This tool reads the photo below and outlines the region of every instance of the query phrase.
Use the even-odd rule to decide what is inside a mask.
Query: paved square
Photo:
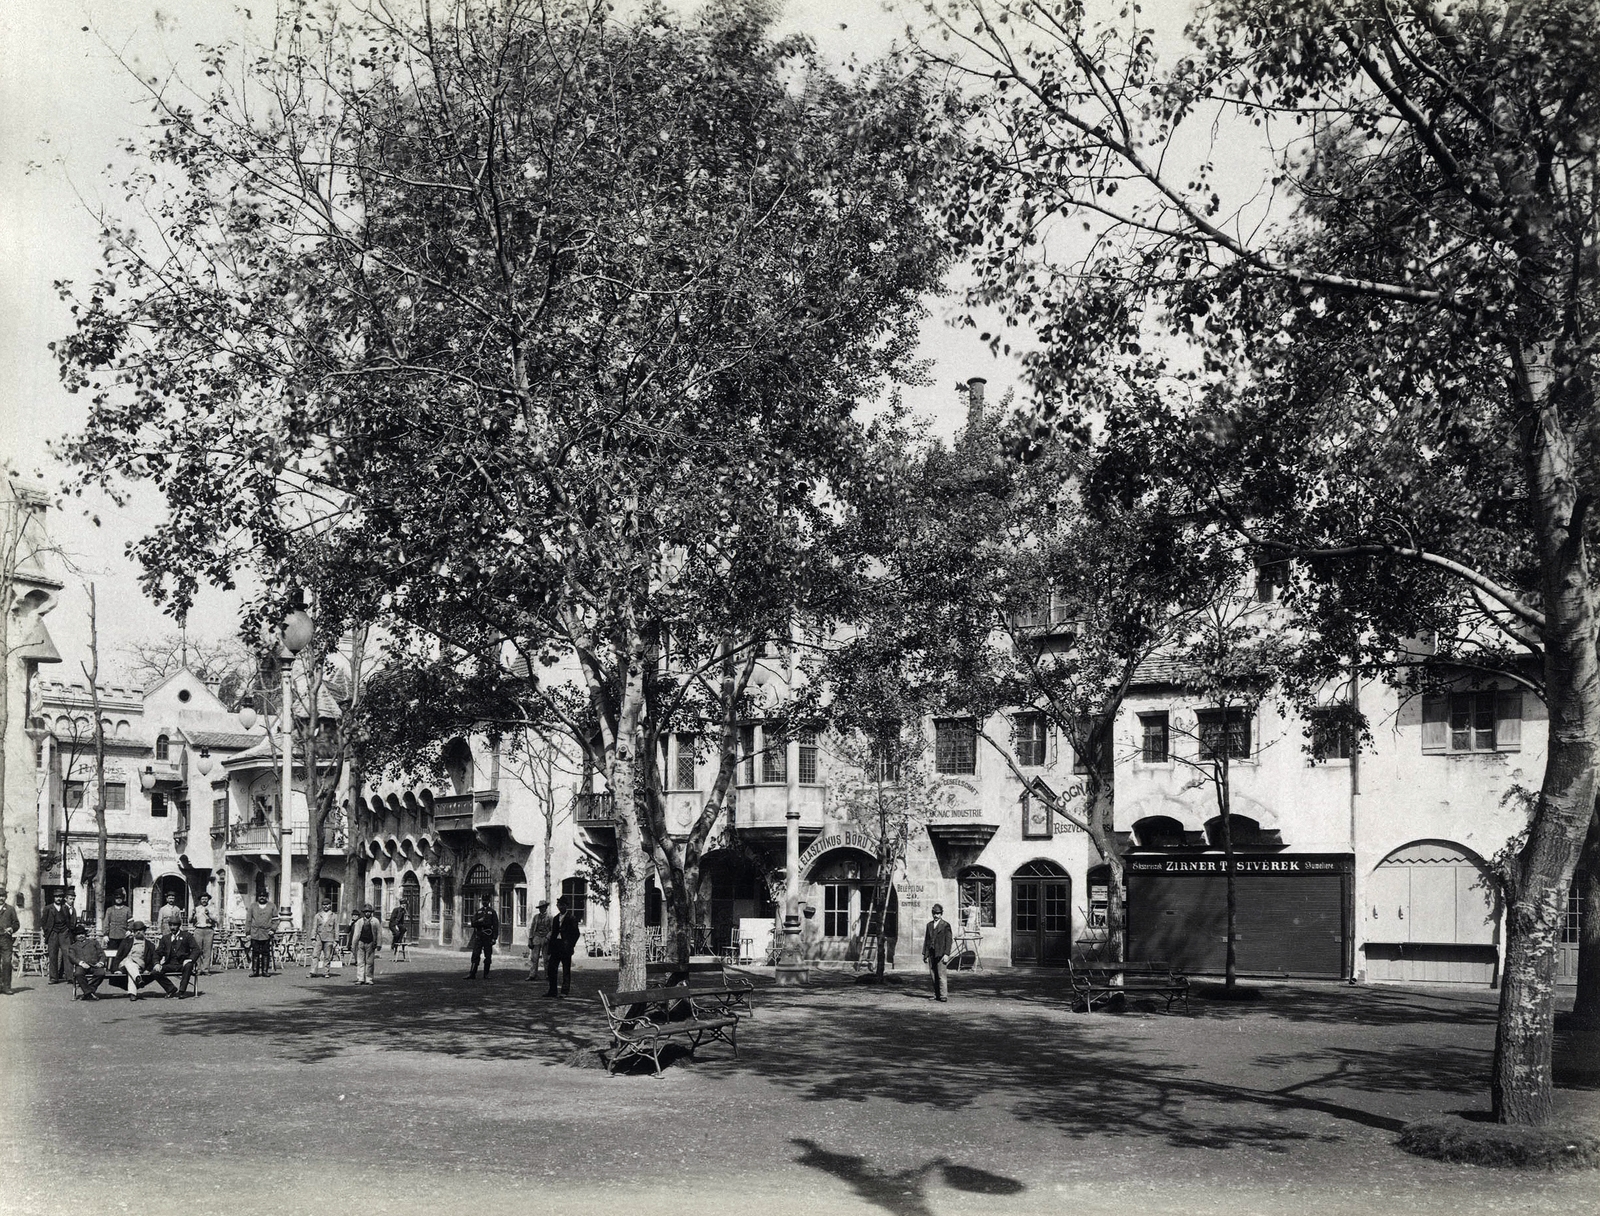
[[[1594,1212],[1595,1175],[1521,1175],[1414,1160],[1392,1147],[1404,1121],[1444,1110],[1485,1110],[1495,997],[1493,992],[1268,984],[1264,1001],[1243,1007],[1196,999],[1192,1018],[1145,1008],[1087,1016],[1066,1009],[1059,974],[1019,972],[955,975],[951,1004],[934,1004],[915,975],[881,991],[837,975],[803,991],[761,987],[736,1060],[721,1043],[673,1060],[659,1081],[645,1069],[612,1078],[593,1062],[603,1023],[595,993],[614,973],[583,965],[568,1000],[547,1001],[513,958],[486,983],[468,983],[462,957],[418,950],[405,965],[383,961],[374,987],[294,972],[260,981],[238,971],[212,977],[200,999],[78,1002],[33,976],[0,1009],[6,1103],[4,1212],[41,1213],[161,1208],[200,1213],[625,1212],[795,1213],[1226,1212]],[[1600,1113],[1596,1091],[1561,1088],[1558,1099],[1580,1118]]]

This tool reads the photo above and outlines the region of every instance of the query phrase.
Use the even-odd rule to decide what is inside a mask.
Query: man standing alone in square
[[[930,967],[936,1001],[944,1002],[948,1000],[948,982],[947,967],[953,947],[953,929],[943,917],[942,904],[933,904],[932,917],[926,928],[923,955],[924,960]]]

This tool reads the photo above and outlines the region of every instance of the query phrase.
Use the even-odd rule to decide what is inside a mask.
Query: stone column
[[[782,939],[778,945],[777,982],[781,985],[804,985],[808,978],[808,965],[803,956],[801,942],[800,889],[800,857],[799,838],[800,812],[791,802],[786,812],[786,881],[783,912]]]

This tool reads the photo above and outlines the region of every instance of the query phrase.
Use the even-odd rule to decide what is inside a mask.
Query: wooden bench
[[[606,1063],[608,1074],[613,1074],[617,1063],[634,1056],[646,1056],[652,1060],[657,1078],[661,1075],[660,1055],[662,1048],[674,1038],[683,1038],[688,1042],[691,1055],[707,1038],[728,1042],[737,1058],[736,1034],[739,1017],[702,1002],[701,996],[686,985],[599,994],[608,1022],[612,1043]]]
[[[722,1012],[752,1018],[754,1011],[750,998],[754,985],[747,980],[729,973],[721,959],[709,958],[692,959],[687,969],[676,963],[646,963],[647,988],[688,986],[696,999],[716,1007]]]
[[[1069,977],[1076,998],[1082,1001],[1086,1012],[1092,1012],[1097,1001],[1103,1004],[1119,996],[1147,994],[1165,998],[1167,1012],[1171,1011],[1173,1002],[1181,998],[1188,1014],[1189,979],[1164,962],[1156,961],[1099,962],[1092,964],[1073,963],[1069,960]]]

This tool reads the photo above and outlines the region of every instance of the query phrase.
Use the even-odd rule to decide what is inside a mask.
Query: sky
[[[149,119],[148,105],[139,105],[137,84],[118,60],[144,71],[194,64],[193,47],[264,28],[274,0],[236,4],[231,0],[5,0],[0,15],[0,196],[6,204],[0,239],[0,457],[50,491],[65,482],[65,471],[50,457],[50,444],[83,424],[86,403],[61,388],[49,344],[70,329],[70,317],[53,284],[58,280],[87,281],[98,254],[96,210],[117,201],[111,182],[127,161],[124,146]],[[98,497],[70,498],[49,518],[51,533],[67,561],[66,588],[47,624],[66,661],[48,676],[82,679],[78,664],[88,656],[88,582],[97,585],[102,665],[116,675],[120,651],[135,641],[172,632],[176,626],[139,590],[136,566],[124,556],[126,544],[160,525],[162,505],[152,491],[137,489],[124,507]],[[992,355],[974,332],[951,327],[955,300],[932,300],[921,353],[930,363],[930,384],[906,390],[906,401],[941,433],[951,433],[962,417],[954,386],[974,376],[988,378],[991,402],[1018,383],[1015,363]],[[907,20],[877,0],[787,0],[779,29],[808,33],[830,61],[872,57],[890,48]],[[214,590],[203,592],[188,621],[191,636],[222,637],[236,633],[239,597]],[[1189,6],[1182,0],[1166,0],[1165,24],[1176,29]]]

